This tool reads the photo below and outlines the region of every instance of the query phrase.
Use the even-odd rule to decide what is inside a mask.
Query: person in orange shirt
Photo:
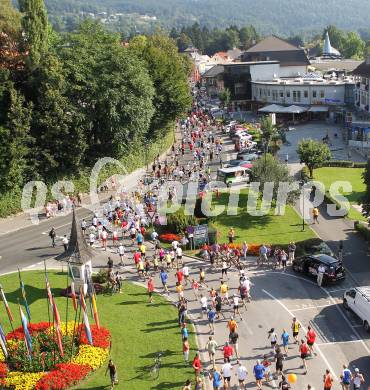
[[[147,283],[147,287],[149,298],[149,303],[153,303],[153,299],[152,295],[154,290],[154,286],[153,279],[150,277]]]
[[[330,370],[328,369],[327,368],[323,378],[324,386],[324,390],[330,390],[332,389],[333,379],[332,375],[330,374]]]
[[[183,341],[183,352],[185,363],[188,364],[189,362],[189,354],[190,346],[187,338],[184,338]]]

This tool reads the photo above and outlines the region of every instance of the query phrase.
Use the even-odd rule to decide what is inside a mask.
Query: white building
[[[367,114],[370,114],[370,53],[366,60],[356,68],[353,72],[356,81],[355,88],[355,106],[358,110]]]

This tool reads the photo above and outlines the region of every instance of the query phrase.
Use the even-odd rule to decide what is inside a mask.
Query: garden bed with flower
[[[7,389],[22,390],[63,390],[74,386],[106,362],[109,352],[111,333],[105,328],[92,325],[91,329],[93,344],[89,343],[83,324],[77,324],[73,322],[61,323],[61,329],[63,352],[62,354],[59,349],[54,327],[47,321],[28,325],[28,330],[30,334],[33,348],[30,355],[27,347],[23,327],[18,328],[6,335],[6,342],[8,354],[7,360],[2,352],[0,352],[0,385]]]

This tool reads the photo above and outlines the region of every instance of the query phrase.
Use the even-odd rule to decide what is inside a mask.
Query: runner
[[[221,386],[222,382],[222,377],[220,373],[218,372],[217,368],[214,368],[213,372],[209,374],[209,377],[212,382],[213,390],[219,390]]]
[[[223,303],[227,302],[227,304],[230,304],[228,294],[228,288],[227,284],[223,281],[221,281],[220,291],[222,300]]]
[[[209,326],[212,333],[213,334],[215,334],[215,329],[214,324],[216,316],[216,312],[215,311],[211,306],[208,310],[207,314]]]
[[[199,357],[199,353],[197,352],[193,360],[192,367],[193,367],[196,380],[198,378],[201,371],[202,365]]]
[[[293,317],[291,328],[292,329],[293,337],[295,341],[296,344],[300,343],[299,342],[298,338],[300,329],[301,327],[300,323],[297,321],[296,317]]]
[[[209,340],[207,341],[206,348],[208,352],[210,361],[211,363],[212,361],[213,369],[215,369],[215,354],[218,347],[218,345],[216,341],[214,340],[212,336],[209,336]]]
[[[204,318],[204,314],[207,314],[208,300],[206,296],[203,296],[203,294],[200,295],[201,311],[201,318]]]
[[[215,301],[215,306],[217,315],[217,319],[220,319],[220,313],[225,320],[225,317],[222,311],[222,299],[220,295],[216,292]]]
[[[324,386],[324,390],[331,390],[332,388],[333,381],[334,381],[329,369],[326,369],[325,373],[323,377]]]
[[[353,377],[352,381],[353,379],[354,390],[360,390],[361,386],[361,385],[365,383],[364,377],[360,372],[358,368],[355,368]]]
[[[163,270],[165,269],[161,269],[160,274],[161,281],[164,289],[164,293],[165,291],[169,296],[169,291],[167,285],[168,278],[168,274]]]
[[[239,296],[236,294],[234,294],[233,297],[233,314],[235,318],[236,314],[238,314],[239,315],[241,320],[243,320],[243,319],[240,313],[239,308]]]
[[[268,330],[268,339],[272,340],[271,341],[271,346],[273,354],[275,353],[276,349],[277,339],[277,335],[274,328],[271,328],[269,332]]]
[[[230,360],[224,359],[224,363],[221,370],[221,373],[223,377],[224,381],[224,389],[229,389],[231,386],[231,382],[232,368],[233,368],[229,361]]]
[[[204,268],[200,268],[199,277],[199,285],[204,287],[208,288],[207,284],[205,282],[205,273],[203,269]]]
[[[306,336],[307,342],[308,348],[309,346],[309,351],[312,357],[313,354],[317,355],[315,351],[314,350],[314,344],[316,339],[316,335],[315,331],[310,327],[312,326],[308,326],[308,331]]]
[[[153,303],[153,299],[154,285],[153,279],[151,277],[148,279],[147,286],[148,293],[149,299],[149,303]]]
[[[275,358],[276,364],[276,373],[275,371],[276,378],[283,374],[283,368],[284,354],[281,352],[280,347],[277,347],[276,350]]]
[[[289,336],[288,332],[284,329],[283,328],[283,332],[281,336],[282,344],[284,349],[285,355],[286,356],[288,356],[289,342]]]
[[[254,374],[255,376],[257,388],[260,390],[262,389],[262,381],[264,378],[265,373],[265,369],[260,360],[257,360],[256,364],[253,369]]]
[[[265,369],[264,377],[266,382],[270,382],[273,378],[272,374],[271,373],[270,367],[272,363],[271,362],[269,358],[269,355],[265,354],[261,363]]]
[[[188,340],[188,338],[184,338],[183,341],[183,353],[186,366],[187,365],[189,364],[189,356],[190,346]]]
[[[306,360],[308,355],[308,351],[309,351],[308,347],[305,341],[302,338],[301,343],[299,346],[299,350],[300,356],[302,360],[302,364],[301,368],[304,368],[305,371],[304,374],[307,374],[308,371],[307,366]]]
[[[184,278],[185,286],[187,286],[189,277],[189,267],[186,265],[184,265],[182,269],[182,271]]]
[[[118,249],[118,253],[120,258],[120,263],[118,264],[124,266],[124,261],[125,249],[123,244],[122,241],[119,245]]]
[[[349,390],[350,388],[351,380],[352,382],[353,378],[351,371],[348,368],[348,366],[344,364],[343,366],[343,370],[341,376],[340,375],[342,388],[344,390]]]
[[[291,387],[288,381],[287,381],[285,376],[283,375],[282,377],[282,381],[279,383],[279,387],[277,387],[281,390],[289,390]]]
[[[199,287],[199,283],[194,279],[192,279],[192,285],[191,283],[192,288],[195,298],[195,300],[198,300]]]
[[[230,344],[233,348],[234,349],[237,360],[239,360],[238,346],[238,342],[239,336],[235,329],[234,331],[233,330],[229,335],[229,340]]]
[[[246,385],[245,382],[247,378],[248,372],[245,366],[240,362],[239,361],[237,370],[236,375],[238,379],[239,386],[239,390],[244,390],[246,389]]]
[[[232,357],[234,352],[232,346],[230,346],[228,342],[226,342],[223,348],[223,353],[224,359],[225,359],[229,362]]]

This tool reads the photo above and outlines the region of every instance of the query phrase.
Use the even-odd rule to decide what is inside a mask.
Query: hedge
[[[322,164],[322,167],[338,167],[357,168],[365,168],[367,164],[366,162],[356,162],[344,160],[331,160]]]
[[[355,220],[354,225],[355,230],[359,232],[363,237],[366,241],[370,243],[370,230],[367,226],[363,224],[358,221],[356,221]]]

